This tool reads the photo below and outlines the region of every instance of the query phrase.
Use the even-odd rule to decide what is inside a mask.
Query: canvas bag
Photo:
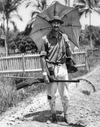
[[[72,58],[71,59],[72,54],[68,44],[65,42],[65,46],[66,54],[67,58],[66,56],[66,64],[68,71],[68,73],[74,73],[78,71],[77,67],[75,67],[76,64]]]

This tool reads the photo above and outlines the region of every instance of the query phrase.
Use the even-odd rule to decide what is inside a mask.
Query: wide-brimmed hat
[[[61,23],[62,25],[64,23],[59,16],[54,16],[50,21],[49,19],[49,23],[52,23],[53,21],[57,21]]]

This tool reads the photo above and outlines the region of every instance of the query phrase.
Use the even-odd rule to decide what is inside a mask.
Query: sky
[[[23,22],[19,21],[18,19],[14,19],[14,20],[16,23],[19,30],[22,31],[24,30],[28,22],[31,18],[30,17],[31,11],[32,13],[33,8],[25,8],[25,5],[21,5],[19,8],[19,13],[22,17],[23,18]],[[91,19],[91,24],[95,26],[100,26],[100,15],[95,12],[93,14],[92,12]],[[82,24],[82,29],[86,28],[85,27],[85,25],[89,25],[89,17],[87,16],[88,17],[82,16],[80,20],[81,26]],[[66,3],[63,1],[65,0],[55,0],[61,3],[62,4]],[[47,0],[49,6],[54,0]],[[71,3],[70,4],[71,7],[73,3],[73,0],[70,0]]]

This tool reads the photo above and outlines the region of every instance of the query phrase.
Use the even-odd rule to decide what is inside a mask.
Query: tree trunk
[[[8,55],[8,51],[7,40],[7,34],[5,28],[5,24],[4,27],[4,37],[5,45],[5,49],[6,57]]]
[[[8,56],[8,49],[7,42],[6,31],[5,34],[5,44],[6,56]]]
[[[65,5],[70,7],[70,0],[65,0]]]
[[[92,52],[92,56],[93,54],[93,42],[92,37],[91,24],[91,11],[89,14],[89,19],[90,31],[90,44]]]
[[[67,1],[69,8],[70,6],[70,0]]]
[[[9,46],[8,41],[9,37],[8,39],[9,30],[8,25],[8,20],[6,20],[7,27],[6,36],[6,47],[7,45],[6,50],[6,56],[10,55],[9,54]]]
[[[5,21],[5,16],[3,12],[3,21],[4,33],[4,37],[5,47],[5,51],[7,57],[8,52],[7,43],[6,34]]]

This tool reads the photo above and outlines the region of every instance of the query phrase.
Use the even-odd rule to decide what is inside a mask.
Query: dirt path
[[[84,78],[88,79],[89,81],[93,83],[94,87],[95,85],[96,92],[92,93],[91,95],[83,94],[74,83],[69,85],[69,97],[70,97],[68,113],[68,119],[69,125],[64,122],[63,121],[63,117],[61,101],[59,97],[59,95],[57,92],[56,97],[57,117],[59,122],[56,124],[51,123],[47,123],[47,121],[51,119],[51,115],[49,106],[47,100],[46,96],[46,92],[41,93],[39,94],[35,97],[30,97],[27,101],[27,102],[20,103],[18,107],[15,107],[11,109],[1,116],[0,121],[0,127],[66,127],[64,126],[71,127],[100,127],[100,84],[100,67],[98,67],[90,73],[84,76]]]

